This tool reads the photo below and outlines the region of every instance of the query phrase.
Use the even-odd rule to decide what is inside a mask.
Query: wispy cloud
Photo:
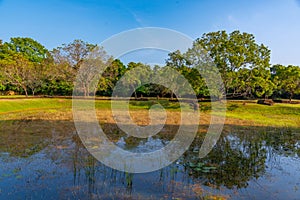
[[[121,1],[117,3],[119,4],[118,5],[124,10],[130,14],[138,25],[142,27],[146,26],[146,24],[145,24],[140,16],[126,5],[127,4],[122,3],[122,1]]]
[[[234,26],[239,24],[239,22],[233,15],[229,15],[228,14],[227,19],[230,25],[234,25]]]
[[[141,26],[145,26],[145,24],[144,24],[142,19],[134,12],[129,10],[130,12],[133,16],[136,22]]]

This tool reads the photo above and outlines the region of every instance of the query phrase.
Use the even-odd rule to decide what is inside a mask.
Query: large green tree
[[[102,74],[99,81],[98,90],[100,94],[105,95],[111,96],[112,94],[112,92],[116,84],[124,74],[126,70],[126,68],[124,64],[118,59],[115,59],[105,70]]]
[[[22,55],[20,54],[12,54],[8,60],[8,58],[4,59],[0,59],[0,65],[4,78],[4,80],[6,84],[10,84],[16,86],[24,91],[25,95],[28,96],[28,89],[31,73],[35,73],[33,70],[35,65]]]
[[[43,61],[51,56],[48,50],[41,44],[35,40],[31,38],[27,38],[17,37],[16,38],[12,38],[11,37],[10,42],[6,42],[1,45],[0,46],[0,59],[6,59],[6,58],[14,56],[15,53],[20,53],[25,58],[32,62],[39,63],[43,62]]]
[[[93,51],[96,45],[85,42],[79,39],[75,39],[75,40],[68,44],[63,44],[59,47],[55,48],[50,52],[54,60],[55,66],[53,71],[55,76],[48,82],[46,90],[50,92],[50,93],[54,93],[64,95],[68,95],[72,94],[73,88],[73,82],[75,81],[77,72],[86,59]],[[81,77],[83,79],[89,76],[87,71],[84,76],[83,73]],[[89,95],[89,91],[86,91],[84,95]],[[87,62],[85,62],[85,68],[90,68],[87,66]],[[82,79],[82,86],[86,85]],[[83,87],[87,90],[89,89],[85,87]]]
[[[201,76],[197,68],[193,67],[190,58],[191,57],[188,52],[183,54],[178,50],[177,51],[170,53],[168,58],[166,61],[166,65],[175,69],[179,72],[186,78],[193,88],[196,94],[202,96],[208,96],[209,94],[204,80]],[[195,57],[194,56],[193,54],[193,60]]]
[[[289,97],[290,101],[291,101],[295,94],[300,94],[300,67],[298,66],[294,66],[290,65],[286,67],[287,66],[279,65],[274,65],[271,70],[272,70],[273,76],[273,80],[274,84],[276,84],[280,93],[285,93],[285,92],[289,94]]]
[[[254,74],[251,73],[252,69],[262,70],[270,68],[270,51],[265,45],[256,43],[254,35],[247,33],[242,33],[238,31],[235,31],[229,34],[225,31],[218,31],[205,34],[200,38],[195,41],[193,47],[194,52],[198,52],[198,48],[202,48],[207,51],[213,61],[221,74],[224,84],[226,93],[232,92],[231,89],[232,89],[231,80],[233,78],[231,72],[237,71],[243,68],[250,69],[248,76],[250,80]],[[250,84],[246,87],[251,87],[250,83],[246,82],[244,84]]]
[[[25,95],[28,96],[28,89],[31,89],[33,96],[35,92],[39,87],[40,88],[45,78],[47,72],[45,62],[51,62],[52,58],[48,50],[42,45],[36,41],[30,38],[22,38],[19,37],[15,38],[11,38],[9,42],[1,43],[0,48],[0,65],[1,69],[2,83],[4,79],[5,85],[13,85],[24,91]]]
[[[116,89],[116,94],[121,95],[127,96],[129,91],[133,92],[134,96],[137,100],[137,97],[138,99],[137,92],[144,93],[146,88],[143,86],[148,83],[152,73],[150,66],[139,62],[138,63],[134,62],[127,63],[127,67],[125,73],[120,80],[120,83]]]

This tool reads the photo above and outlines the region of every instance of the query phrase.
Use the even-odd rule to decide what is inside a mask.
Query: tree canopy
[[[105,53],[102,47],[77,39],[68,44],[64,44],[49,51],[43,45],[31,38],[14,37],[7,42],[0,41],[0,90],[5,91],[12,90],[19,94],[67,95],[72,94],[76,78],[81,80],[83,93],[87,96],[93,94],[104,96],[111,96],[118,81],[126,83],[130,89],[136,88],[133,94],[136,98],[140,96],[160,96],[173,97],[173,90],[158,84],[147,83],[158,75],[171,79],[173,69],[179,72],[189,83],[198,97],[216,98],[220,99],[224,97],[231,98],[296,98],[300,93],[300,66],[284,66],[279,64],[271,66],[270,61],[271,51],[266,45],[257,43],[253,34],[236,31],[229,33],[225,31],[218,31],[204,34],[196,40],[187,52],[174,51],[170,53],[164,66],[151,66],[141,63],[129,62],[126,66],[118,59],[114,59]],[[177,82],[170,84],[173,89],[184,91],[185,87]],[[220,73],[223,83],[216,83],[215,71]],[[85,67],[92,70],[83,72],[81,77],[76,77],[80,69]],[[91,79],[98,79],[92,88],[88,88]],[[94,63],[106,69],[101,72],[102,76],[98,76],[100,72]],[[213,82],[216,88],[207,87]],[[177,89],[174,85],[178,85]]]

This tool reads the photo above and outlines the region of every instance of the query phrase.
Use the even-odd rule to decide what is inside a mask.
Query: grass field
[[[33,98],[31,99],[0,99],[0,134],[1,138],[0,145],[6,151],[12,151],[16,155],[23,154],[25,149],[30,149],[39,144],[43,146],[45,138],[61,138],[68,137],[69,133],[76,133],[76,129],[73,121],[72,104],[72,99],[52,98]],[[260,134],[277,133],[287,133],[300,134],[300,105],[296,104],[292,105],[288,104],[276,104],[272,106],[259,105],[254,102],[250,103],[240,102],[231,102],[227,102],[226,120],[223,129],[223,133],[239,133],[243,134],[254,133]],[[104,131],[112,141],[117,141],[123,133],[119,130],[117,126],[111,110],[111,102],[107,100],[97,100],[95,103],[97,117]],[[166,137],[172,138],[177,131],[181,122],[181,113],[179,103],[160,100],[159,102],[166,109],[167,117],[162,133]],[[129,106],[132,119],[135,123],[142,126],[149,125],[149,108],[158,102],[154,101],[132,101]],[[198,134],[206,134],[212,115],[223,115],[223,112],[211,113],[211,102],[200,103],[200,116]],[[218,107],[220,103],[215,101],[214,106]],[[21,139],[21,141],[16,142],[16,138]],[[91,101],[89,100],[80,100],[83,101]]]
[[[300,104],[276,104],[272,106],[260,105],[253,102],[244,104],[241,102],[236,102],[228,101],[227,103],[226,120],[229,124],[240,123],[246,126],[248,125],[263,126],[285,127],[298,128],[300,127]],[[15,99],[0,99],[0,120],[8,120],[37,119],[66,120],[72,120],[72,99],[41,98],[29,99]],[[136,114],[143,113],[137,118],[142,118],[148,114],[147,110],[153,105],[157,103],[157,101],[132,101],[129,106],[130,110]],[[104,117],[111,114],[110,110],[111,108],[111,102],[107,100],[96,100],[95,105],[97,112]],[[179,103],[164,100],[158,102],[170,113],[175,116],[180,112],[180,107]],[[211,103],[206,102],[204,103],[200,103],[200,107],[201,115],[208,118],[211,113]],[[219,104],[217,101],[213,104]]]

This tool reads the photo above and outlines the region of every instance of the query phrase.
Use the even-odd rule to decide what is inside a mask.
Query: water
[[[28,130],[28,123],[27,130],[23,128],[15,133],[8,129],[0,131],[0,199],[212,199],[216,197],[223,199],[300,199],[300,135],[289,130],[272,129],[264,130],[248,127],[246,131],[239,128],[233,129],[228,133],[223,133],[217,144],[207,157],[199,159],[197,155],[203,138],[200,133],[190,148],[182,157],[169,166],[154,172],[142,174],[130,174],[118,171],[105,166],[90,156],[81,143],[73,129],[51,128],[39,131]],[[160,148],[167,144],[173,137],[163,133],[152,138],[140,140],[128,137],[113,126],[108,126],[106,131],[111,133],[110,138],[119,146],[129,151],[138,152],[152,151]],[[63,126],[61,123],[55,126]]]

